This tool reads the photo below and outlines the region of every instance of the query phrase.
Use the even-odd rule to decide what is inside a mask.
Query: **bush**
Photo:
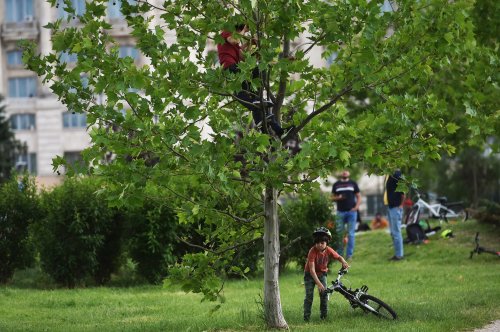
[[[9,281],[13,275],[15,269],[23,268],[29,266],[33,261],[33,252],[31,244],[29,240],[29,227],[40,215],[38,200],[36,193],[36,187],[33,180],[26,176],[18,183],[15,177],[3,184],[0,189],[0,283],[5,283]]]
[[[332,204],[325,193],[318,191],[314,191],[310,196],[302,196],[288,200],[284,205],[283,210],[280,216],[282,238],[281,240],[282,250],[280,258],[280,268],[283,269],[288,262],[296,262],[299,266],[304,264],[307,254],[313,243],[312,238],[312,232],[316,227],[325,226],[329,228],[332,233],[332,239],[336,238],[333,220],[335,220],[332,210]]]
[[[70,288],[83,283],[84,279],[93,278],[97,284],[101,284],[109,280],[111,275],[119,266],[121,247],[121,214],[115,209],[109,208],[105,199],[96,195],[96,191],[100,188],[95,181],[88,179],[68,179],[62,185],[42,194],[42,203],[46,216],[34,225],[34,235],[40,255],[42,270],[48,274],[58,283]]]
[[[500,204],[496,203],[492,201],[484,200],[480,200],[480,206],[478,210],[474,215],[477,220],[481,222],[490,223],[500,225]]]
[[[149,282],[154,283],[160,282],[167,274],[169,264],[175,263],[176,258],[173,252],[176,241],[176,231],[178,227],[177,218],[173,210],[166,205],[156,204],[152,201],[146,201],[144,205],[140,208],[131,209],[127,213],[127,226],[126,230],[127,246],[127,250],[130,257],[136,264],[137,273]]]

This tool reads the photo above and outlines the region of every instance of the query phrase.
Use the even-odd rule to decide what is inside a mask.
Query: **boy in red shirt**
[[[314,287],[317,286],[319,291],[320,299],[320,318],[324,320],[327,316],[328,310],[328,295],[325,291],[327,286],[327,277],[329,258],[331,258],[340,261],[344,269],[350,268],[346,260],[330,247],[329,248],[328,243],[331,239],[331,233],[326,227],[320,227],[315,230],[313,234],[314,240],[314,245],[309,251],[304,270],[305,300],[304,298],[304,320],[309,321],[311,313],[311,309],[314,295]]]
[[[241,45],[240,39],[248,30],[247,25],[243,24],[235,25],[235,34],[228,31],[223,31],[220,35],[224,38],[225,42],[217,45],[218,55],[219,61],[225,71],[226,70],[232,73],[239,73],[238,63],[244,60],[243,52],[250,48],[253,40],[246,44]],[[260,97],[261,93],[253,91],[251,84],[246,80],[242,82],[242,90],[235,95],[238,102],[251,111],[256,126],[262,128],[263,118],[264,120],[265,109],[273,106],[272,100],[264,100],[261,102]],[[266,118],[269,125],[278,137],[282,137],[286,135],[289,130],[285,131],[277,122],[273,114],[269,114]],[[257,67],[252,72],[252,79],[260,78],[261,74]]]

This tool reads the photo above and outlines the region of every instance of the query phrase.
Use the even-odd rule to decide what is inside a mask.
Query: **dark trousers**
[[[254,102],[259,101],[261,91],[255,91],[253,90],[250,82],[246,80],[242,82],[242,90],[235,94],[238,102],[252,112],[253,119],[256,125],[263,131],[262,123],[264,122],[265,108],[259,105],[255,105]],[[267,121],[269,125],[275,133],[281,136],[283,134],[283,130],[276,120],[275,116],[273,114]],[[227,68],[231,73],[239,73],[240,69],[238,67],[236,63]],[[252,79],[260,77],[260,72],[257,67],[252,70]]]
[[[314,290],[316,285],[314,280],[309,272],[305,272],[304,277],[305,292],[304,307],[304,319],[309,320],[311,314],[311,310],[314,296]],[[323,292],[320,296],[320,318],[326,318],[328,311],[328,292]],[[323,286],[327,287],[327,275],[323,273],[320,277],[318,274],[318,277]]]

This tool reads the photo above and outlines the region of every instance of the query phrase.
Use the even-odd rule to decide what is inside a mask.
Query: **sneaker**
[[[404,259],[404,257],[402,256],[394,256],[388,260],[393,261],[399,261]]]
[[[257,106],[261,106],[261,105],[265,107],[265,108],[269,108],[274,106],[274,103],[270,100],[263,100],[261,104],[261,100],[256,100],[251,103]]]
[[[284,128],[283,127],[283,132],[280,136],[280,139],[284,139],[294,128],[295,130],[295,126],[293,124],[292,126]]]

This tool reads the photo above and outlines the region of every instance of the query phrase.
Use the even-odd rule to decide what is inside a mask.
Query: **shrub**
[[[27,267],[33,261],[33,252],[31,244],[29,240],[29,226],[38,218],[40,213],[37,195],[36,194],[36,187],[33,180],[26,176],[19,183],[14,177],[9,181],[0,186],[0,283],[7,283],[13,275],[15,269]]]
[[[160,282],[167,274],[169,264],[175,263],[176,258],[173,252],[176,242],[177,218],[173,210],[166,205],[156,204],[151,200],[145,202],[141,208],[130,209],[127,213],[127,226],[126,230],[127,246],[127,250],[130,257],[136,263],[137,273],[149,282],[154,283]]]
[[[325,226],[329,228],[332,233],[332,239],[336,238],[334,227],[332,222],[335,218],[332,212],[332,205],[326,194],[316,191],[307,196],[301,196],[287,200],[283,206],[283,210],[280,216],[282,238],[281,242],[282,246],[282,251],[280,257],[280,268],[283,269],[288,262],[296,262],[299,266],[304,264],[308,252],[312,245],[312,233],[315,228],[321,226]]]
[[[474,215],[477,220],[481,222],[490,223],[500,225],[500,204],[496,203],[492,201],[484,200],[480,200],[480,206],[478,210]]]
[[[42,196],[42,203],[46,216],[34,226],[34,235],[40,255],[42,269],[47,273],[58,283],[70,288],[82,283],[86,278],[93,278],[99,285],[110,279],[110,274],[118,268],[121,249],[121,222],[120,215],[116,209],[109,208],[105,199],[96,195],[96,192],[99,188],[96,182],[90,179],[68,179],[60,186],[55,188],[50,192],[44,192]]]

